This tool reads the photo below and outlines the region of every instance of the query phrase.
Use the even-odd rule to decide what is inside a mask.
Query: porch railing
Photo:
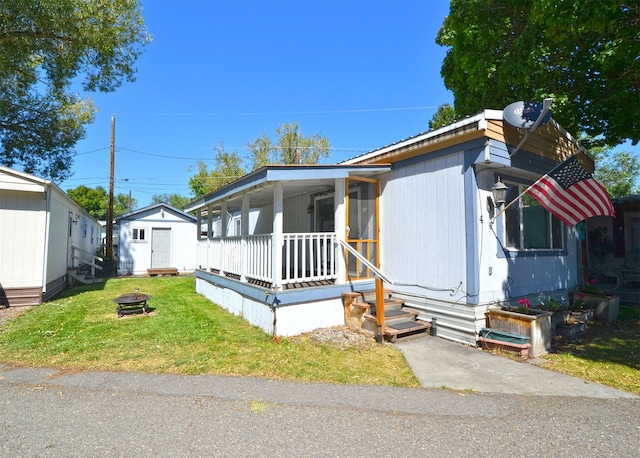
[[[282,268],[278,278],[274,278],[273,265],[274,250],[272,234],[267,234],[231,237],[215,237],[200,241],[198,248],[198,263],[202,269],[237,278],[244,281],[258,281],[271,284],[276,283],[284,284],[336,279],[336,237],[334,233],[324,232],[320,233],[283,233],[283,242],[281,246]]]

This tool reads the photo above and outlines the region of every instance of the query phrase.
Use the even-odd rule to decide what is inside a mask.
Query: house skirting
[[[5,307],[9,307],[38,305],[42,303],[42,287],[8,288],[4,289],[0,285],[0,306]]]
[[[277,292],[238,281],[231,278],[198,270],[196,274],[196,292],[235,315],[241,316],[253,325],[260,327],[267,333],[282,336],[291,336],[311,331],[318,328],[344,325],[344,311],[341,296],[343,292],[354,290],[352,285],[336,285],[296,289]]]
[[[69,286],[68,275],[63,275],[57,279],[47,283],[46,291],[43,296],[42,301],[47,301],[52,299],[60,293]]]

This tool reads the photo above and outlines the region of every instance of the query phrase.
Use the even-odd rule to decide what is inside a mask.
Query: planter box
[[[515,335],[507,332],[499,331],[487,328],[482,328],[480,333],[479,340],[485,348],[492,350],[493,349],[500,349],[506,351],[515,353],[519,356],[524,357],[528,357],[531,346],[529,342],[529,338],[525,336]]]
[[[577,322],[572,324],[566,323],[558,324],[557,329],[557,335],[565,337],[572,338],[578,337],[582,335],[586,332],[587,326],[586,322]]]
[[[570,314],[570,310],[559,310],[552,313],[551,320],[551,335],[553,336],[557,334],[557,327],[558,325],[566,323],[568,318]]]
[[[619,311],[619,303],[620,299],[618,295],[610,296],[606,296],[587,293],[579,293],[584,295],[584,308],[593,310],[595,320],[611,323],[618,319]]]
[[[520,313],[496,308],[488,310],[485,315],[486,317],[487,327],[497,330],[505,331],[514,334],[528,337],[531,345],[530,353],[534,357],[547,353],[551,347],[551,312],[538,310],[530,310],[531,314]]]

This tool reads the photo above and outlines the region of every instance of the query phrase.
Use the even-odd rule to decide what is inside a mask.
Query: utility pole
[[[111,138],[110,161],[110,177],[109,196],[107,220],[107,232],[106,255],[110,263],[112,261],[113,253],[113,225],[114,189],[114,173],[115,151],[115,118],[112,114],[111,123]]]

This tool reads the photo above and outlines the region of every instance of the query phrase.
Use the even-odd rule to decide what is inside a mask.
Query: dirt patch
[[[368,346],[376,343],[372,335],[364,331],[351,330],[345,326],[335,326],[337,327],[320,328],[310,332],[292,338],[293,341],[306,338],[311,341],[341,348]]]
[[[0,308],[0,327],[12,320],[26,313],[35,306],[21,306],[19,307],[12,307]]]

